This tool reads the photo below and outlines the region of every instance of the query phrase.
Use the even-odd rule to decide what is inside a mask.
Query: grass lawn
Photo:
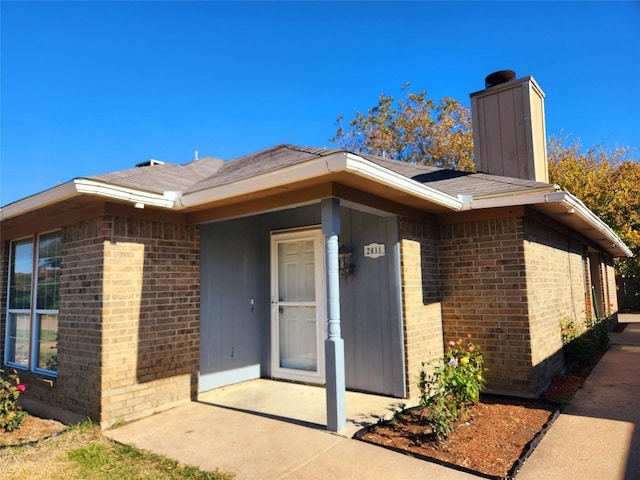
[[[78,480],[82,479],[101,480],[121,479],[196,480],[230,480],[233,476],[217,472],[203,472],[196,468],[184,466],[173,460],[129,446],[116,443],[103,436],[99,428],[90,424],[84,424],[72,428],[59,436],[43,440],[32,446],[23,446],[0,449],[0,479],[61,480]]]

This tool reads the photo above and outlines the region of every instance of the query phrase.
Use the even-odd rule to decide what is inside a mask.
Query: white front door
[[[271,331],[272,343],[272,377],[314,383],[324,383],[324,353],[325,297],[324,237],[319,229],[313,230],[273,233],[271,243],[271,289],[272,307],[271,311],[272,327]]]

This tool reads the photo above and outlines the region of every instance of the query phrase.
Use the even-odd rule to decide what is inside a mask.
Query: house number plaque
[[[364,257],[375,258],[373,259],[380,257],[385,256],[385,245],[377,243],[372,243],[364,246]]]

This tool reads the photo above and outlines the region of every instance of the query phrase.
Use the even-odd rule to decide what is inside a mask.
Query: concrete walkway
[[[235,474],[235,479],[420,479],[431,478],[444,480],[473,479],[478,477],[347,438],[362,426],[390,416],[404,406],[401,400],[348,392],[347,403],[348,428],[339,435],[324,431],[324,390],[320,388],[260,380],[206,393],[195,402],[104,432],[112,439],[159,453],[205,470],[220,470]],[[613,345],[596,367],[570,405],[555,422],[517,475],[517,480],[580,478],[584,480],[640,479],[640,315],[628,316],[620,315],[620,322],[631,322],[623,333],[612,333]]]
[[[620,314],[619,322],[628,324],[623,333],[611,333],[612,345],[587,379],[583,388],[577,392],[568,408],[560,415],[517,475],[517,480],[562,479],[574,478],[584,480],[640,480],[640,315],[628,315]]]

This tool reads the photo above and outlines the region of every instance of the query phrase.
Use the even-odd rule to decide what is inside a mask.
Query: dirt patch
[[[512,468],[518,464],[536,436],[548,425],[553,418],[558,406],[549,402],[525,400],[503,397],[483,396],[478,404],[471,407],[469,413],[455,423],[456,428],[444,443],[435,442],[421,408],[415,408],[402,412],[391,421],[377,426],[361,434],[359,438],[365,441],[418,456],[427,460],[432,460],[464,470],[482,474],[491,478],[503,478],[513,474]]]
[[[536,446],[563,406],[568,405],[572,397],[583,385],[585,380],[604,353],[599,351],[590,365],[575,369],[567,375],[556,376],[547,390],[538,401],[508,397],[483,395],[479,403],[471,407],[468,414],[456,422],[454,431],[445,442],[436,442],[426,421],[423,410],[419,407],[400,412],[391,420],[360,431],[355,437],[367,442],[488,478],[497,479],[513,478],[517,471]]]
[[[31,415],[27,415],[20,428],[9,432],[0,429],[0,448],[10,446],[28,444],[59,433],[65,430],[67,426],[54,420],[46,419]]]

